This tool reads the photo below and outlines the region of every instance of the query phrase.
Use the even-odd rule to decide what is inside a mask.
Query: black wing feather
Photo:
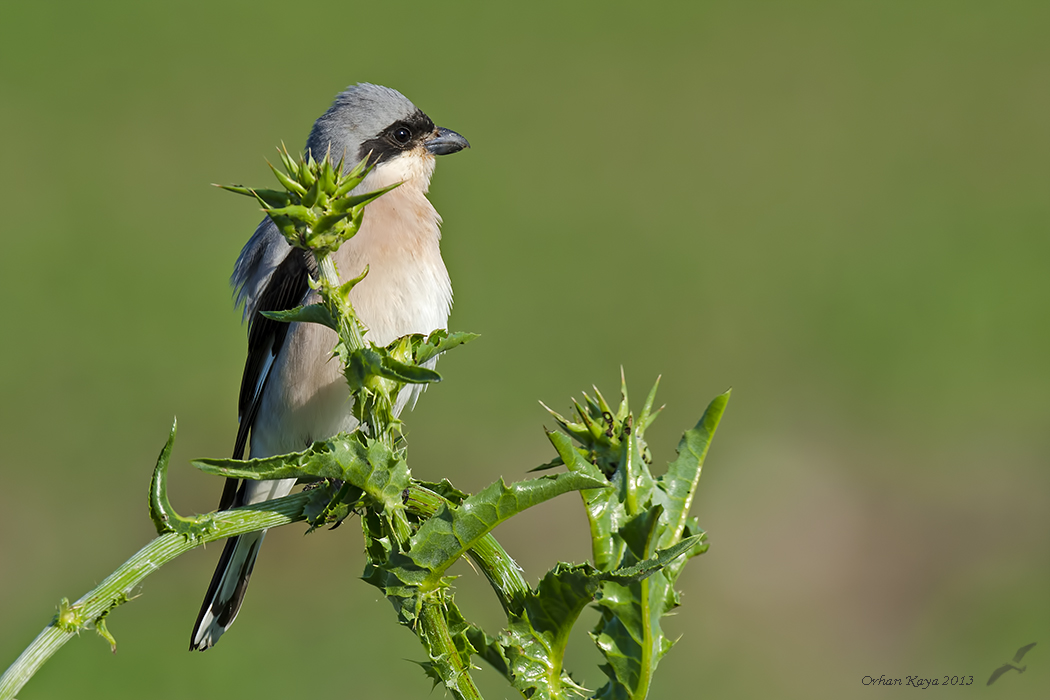
[[[258,413],[264,388],[268,378],[261,375],[269,360],[276,356],[284,343],[290,324],[265,318],[258,312],[287,310],[302,304],[309,292],[309,279],[315,265],[306,252],[299,249],[292,249],[282,262],[274,271],[261,296],[249,323],[248,338],[248,349],[238,401],[239,425],[233,452],[233,459],[243,459],[250,433]],[[220,501],[219,510],[226,510],[236,505],[239,481],[228,478]]]

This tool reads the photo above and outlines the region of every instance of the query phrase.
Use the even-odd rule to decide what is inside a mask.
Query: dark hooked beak
[[[469,148],[470,144],[463,136],[447,128],[437,127],[437,135],[429,139],[425,142],[425,146],[428,152],[433,155],[445,155],[457,152],[465,148]]]

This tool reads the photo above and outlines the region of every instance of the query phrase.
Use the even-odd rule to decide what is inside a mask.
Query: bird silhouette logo
[[[1018,666],[1026,653],[1034,647],[1037,643],[1030,643],[1020,648],[1015,655],[1011,663],[1004,664],[993,672],[986,685],[990,685],[995,682],[998,678],[1010,670],[1015,670],[1022,674],[1026,669],[1028,665],[1022,666]]]

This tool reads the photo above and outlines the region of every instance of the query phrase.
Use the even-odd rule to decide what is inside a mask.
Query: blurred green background
[[[0,188],[4,202],[0,287],[8,309],[0,342],[0,667],[6,667],[50,618],[60,597],[79,597],[151,537],[145,487],[173,415],[180,419],[172,498],[182,513],[213,509],[221,484],[186,465],[193,456],[226,456],[232,445],[245,335],[226,285],[234,259],[260,217],[250,202],[211,188],[212,182],[266,185],[276,144],[301,147],[313,121],[347,84],[367,80],[399,88],[437,121],[468,136],[473,149],[440,161],[431,196],[445,219],[443,250],[457,293],[451,326],[484,336],[441,362],[446,382],[429,390],[408,420],[414,473],[475,491],[500,475],[513,480],[553,455],[540,427],[552,424],[536,400],[561,408],[592,383],[614,396],[621,365],[638,402],[659,373],[667,408],[650,437],[659,465],[714,395],[732,385],[734,398],[710,453],[694,511],[710,534],[711,550],[683,574],[684,606],[666,627],[682,639],[661,666],[651,697],[843,698],[867,693],[862,677],[973,675],[972,692],[1044,698],[1050,686],[1050,236],[1050,5],[1044,2],[498,3],[280,3],[7,3],[0,12]],[[374,589],[357,580],[363,559],[357,526],[305,537],[299,525],[271,533],[238,624],[213,652],[190,655],[187,638],[220,548],[189,553],[147,580],[137,599],[110,618],[119,654],[90,633],[64,647],[19,697],[429,697],[431,685],[411,663],[421,650]],[[534,579],[556,561],[588,556],[584,516],[574,496],[516,518],[496,533]],[[466,612],[496,625],[499,610],[474,571],[462,569]],[[569,660],[591,688],[603,682],[582,628]],[[992,670],[1033,640],[1027,672],[984,685]],[[488,698],[513,697],[491,669],[477,674]]]

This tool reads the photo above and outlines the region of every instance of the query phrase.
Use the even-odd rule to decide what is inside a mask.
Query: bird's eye
[[[398,143],[403,145],[408,143],[411,138],[411,132],[408,128],[400,127],[395,130],[392,135],[394,140]]]

